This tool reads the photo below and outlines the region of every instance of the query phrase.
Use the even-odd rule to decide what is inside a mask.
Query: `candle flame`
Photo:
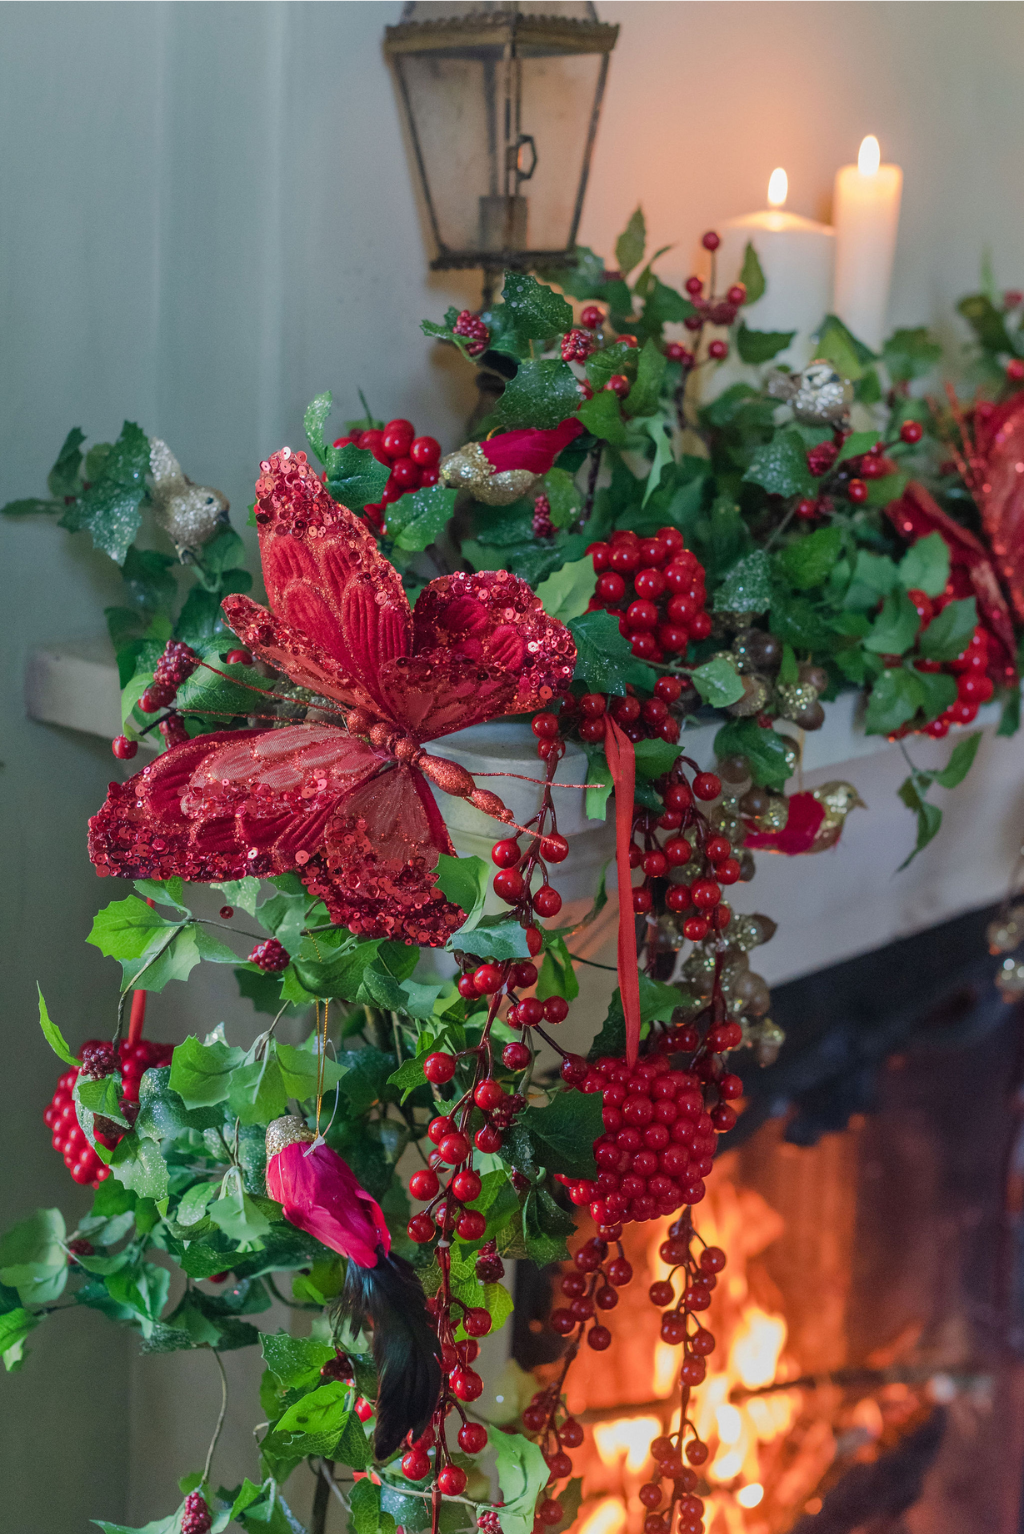
[[[880,165],[880,147],[878,139],[873,135],[868,135],[863,140],[860,146],[858,157],[858,171],[863,175],[872,176],[878,173]]]
[[[768,204],[773,207],[781,207],[785,204],[788,194],[788,178],[785,170],[780,167],[772,171],[769,181],[767,196]]]

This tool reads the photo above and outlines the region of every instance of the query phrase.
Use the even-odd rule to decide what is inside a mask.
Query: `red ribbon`
[[[635,756],[633,744],[608,713],[606,717],[605,750],[614,786],[616,803],[616,853],[619,915],[617,964],[626,1038],[626,1063],[632,1069],[638,1056],[641,1024],[635,918],[632,903],[631,871],[629,862],[634,806],[635,776]]]

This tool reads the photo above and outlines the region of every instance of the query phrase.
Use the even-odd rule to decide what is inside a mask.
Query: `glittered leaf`
[[[526,427],[552,429],[576,411],[580,403],[580,392],[576,378],[568,364],[556,358],[522,362],[516,376],[508,382],[493,411],[484,424],[487,429],[511,430]]]
[[[149,439],[137,425],[126,421],[118,440],[104,458],[101,472],[63,516],[62,525],[73,531],[85,528],[89,530],[95,546],[122,565],[141,523],[140,503],[146,492],[146,475],[149,469],[150,452]]]
[[[47,486],[52,496],[59,499],[69,496],[77,496],[81,490],[81,469],[83,458],[80,445],[85,441],[85,435],[80,428],[76,427],[71,429],[62,445],[56,461],[47,478]]]
[[[243,1050],[215,1041],[203,1045],[196,1036],[189,1036],[183,1043],[175,1047],[172,1058],[169,1086],[178,1093],[187,1108],[211,1104],[226,1100],[229,1092],[231,1072],[243,1062],[245,1054]]]
[[[287,1389],[299,1389],[315,1383],[320,1377],[320,1370],[324,1363],[335,1356],[335,1348],[327,1342],[311,1337],[297,1338],[284,1331],[262,1334],[261,1345],[264,1362],[281,1387]]]
[[[325,463],[327,471],[327,488],[333,499],[357,514],[368,504],[379,504],[390,474],[389,466],[378,462],[369,449],[361,449],[349,442],[340,448],[325,448]]]
[[[332,409],[332,395],[330,391],[325,391],[313,399],[307,407],[303,419],[304,428],[308,444],[320,463],[326,464],[326,446],[324,438],[324,427]]]
[[[634,657],[629,643],[620,632],[617,620],[605,611],[595,610],[571,621],[568,625],[577,649],[575,680],[583,681],[590,691],[624,695],[627,683],[649,691],[653,690],[655,675],[648,667]]]
[[[726,572],[714,592],[713,609],[718,611],[760,614],[768,610],[771,603],[770,559],[762,549],[756,549],[735,562]]]
[[[513,332],[518,346],[525,351],[530,340],[546,340],[571,328],[573,324],[572,307],[558,294],[528,273],[506,271],[502,293],[503,309],[502,318]]]
[[[457,491],[437,485],[407,493],[386,508],[386,532],[399,548],[409,551],[421,552],[435,542],[450,520],[453,513]]]
[[[759,365],[766,363],[790,345],[796,335],[796,331],[788,332],[760,331],[750,329],[742,322],[736,336],[736,346],[741,360],[746,364]]]
[[[800,434],[791,426],[776,432],[771,441],[759,447],[743,477],[745,481],[757,484],[769,493],[783,496],[806,495],[812,491],[814,482],[807,465],[806,451]]]

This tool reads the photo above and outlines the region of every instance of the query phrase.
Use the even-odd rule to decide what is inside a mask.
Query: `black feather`
[[[440,1345],[426,1308],[424,1291],[414,1269],[403,1258],[387,1255],[378,1245],[376,1267],[366,1269],[350,1259],[340,1303],[341,1311],[362,1328],[371,1323],[373,1352],[378,1379],[374,1447],[377,1460],[391,1457],[410,1431],[417,1437],[425,1430],[437,1403],[441,1384]]]

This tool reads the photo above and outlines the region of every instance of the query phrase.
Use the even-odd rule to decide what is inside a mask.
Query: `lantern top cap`
[[[588,0],[548,0],[533,7],[527,0],[482,0],[467,5],[464,0],[410,0],[403,8],[401,23],[385,28],[385,52],[390,54],[444,51],[451,48],[500,48],[513,44],[518,48],[557,53],[608,53],[614,48],[619,26],[599,22],[595,8]]]

